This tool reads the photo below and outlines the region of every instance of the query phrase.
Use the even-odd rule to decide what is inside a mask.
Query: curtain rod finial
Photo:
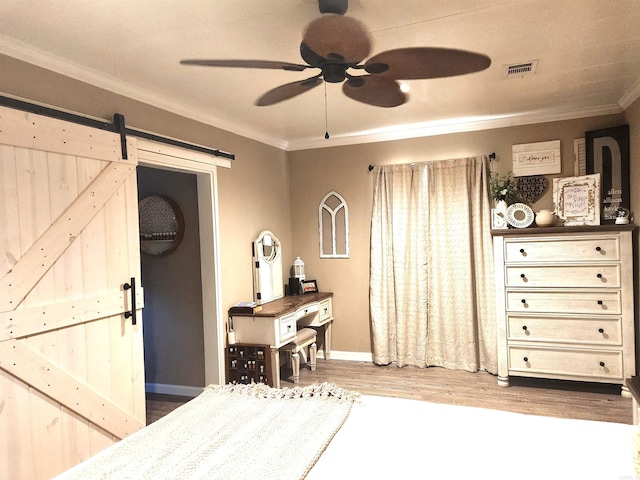
[[[374,166],[373,165],[369,165],[368,167],[368,171],[372,171],[374,168]]]
[[[493,153],[489,154],[489,160],[491,161],[496,159],[496,154],[495,152],[491,152]]]

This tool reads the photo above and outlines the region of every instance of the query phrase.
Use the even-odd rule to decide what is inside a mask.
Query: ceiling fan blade
[[[385,51],[372,57],[365,63],[364,68],[368,73],[380,73],[391,78],[400,79],[424,79],[445,77],[468,74],[486,69],[490,66],[491,60],[488,56],[463,50],[431,47],[413,47]]]
[[[337,62],[352,65],[356,65],[369,55],[371,48],[371,43],[368,32],[363,23],[353,18],[334,14],[325,14],[308,24],[303,35],[303,43],[312,51],[318,55],[332,62]]]
[[[254,104],[258,106],[269,106],[294,97],[308,91],[324,82],[318,75],[307,79],[282,85],[267,92],[258,99]]]
[[[180,64],[189,65],[219,67],[244,68],[273,69],[279,69],[291,71],[302,71],[310,67],[307,65],[276,61],[254,60],[224,60],[202,59],[186,59],[180,61]]]
[[[394,107],[404,104],[408,99],[407,95],[401,91],[399,83],[393,79],[382,76],[378,76],[362,75],[364,76],[352,77],[343,84],[343,93],[350,98],[370,105],[387,108]]]

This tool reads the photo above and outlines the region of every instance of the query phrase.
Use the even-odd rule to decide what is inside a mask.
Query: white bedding
[[[635,426],[623,424],[544,417],[469,407],[437,404],[414,400],[362,395],[360,403],[355,405],[345,423],[306,478],[310,480],[343,479],[414,479],[569,480],[637,480],[634,471],[633,450]]]
[[[414,400],[362,395],[352,407],[348,416],[307,476],[307,480],[347,479],[526,480],[635,480],[633,451],[636,427],[622,424],[535,416],[478,408],[431,403]],[[326,442],[320,431],[330,427],[329,440],[335,429],[323,416],[315,412],[326,408],[306,403],[308,399],[285,403],[284,410],[301,423],[297,434],[281,428],[297,422],[267,424],[271,411],[280,412],[279,401],[252,406],[251,414],[236,398],[215,400],[227,402],[224,406],[213,402],[213,392],[206,392],[195,400],[186,404],[164,418],[63,474],[59,478],[95,478],[173,480],[187,480],[196,478],[241,480],[270,477],[280,480],[285,476],[279,468],[269,467],[258,474],[262,465],[277,464],[295,465],[312,453],[311,465]],[[254,447],[248,448],[245,439],[260,434],[258,445],[271,446],[263,451]],[[236,424],[241,429],[222,444],[221,432],[228,432]],[[236,455],[241,461],[241,467],[224,470]],[[299,478],[304,469],[293,469],[291,478]],[[222,458],[224,465],[217,463],[216,456]],[[295,413],[299,405],[303,411]]]

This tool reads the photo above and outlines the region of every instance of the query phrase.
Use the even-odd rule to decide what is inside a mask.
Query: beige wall
[[[222,260],[222,299],[224,312],[233,303],[252,298],[251,242],[264,229],[271,229],[282,241],[285,263],[289,262],[292,241],[291,236],[289,194],[286,152],[281,150],[159,109],[24,63],[0,54],[0,94],[14,96],[111,122],[115,113],[124,114],[127,126],[230,152],[236,156],[231,169],[219,168],[219,202]]]
[[[368,304],[369,232],[374,175],[368,172],[367,166],[400,163],[407,163],[485,155],[495,152],[498,158],[492,163],[492,168],[504,174],[512,169],[511,150],[513,144],[529,143],[561,139],[562,176],[573,176],[573,139],[584,137],[585,131],[620,125],[628,122],[624,115],[612,115],[574,120],[505,128],[354,146],[317,149],[290,153],[291,200],[294,255],[301,255],[306,265],[307,277],[315,277],[321,289],[334,292],[334,310],[333,349],[338,351],[369,352],[371,347]],[[323,196],[333,189],[344,197],[349,206],[351,258],[347,259],[320,259],[318,241],[318,205]],[[636,102],[630,114],[636,125],[632,137],[632,180],[640,173],[640,159],[633,158],[640,141],[640,102]],[[552,208],[552,189],[548,187],[547,192],[534,206],[535,211],[545,208]],[[635,199],[634,210],[640,212],[639,186],[636,180],[632,194]]]

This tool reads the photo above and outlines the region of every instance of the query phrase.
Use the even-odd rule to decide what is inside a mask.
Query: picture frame
[[[601,223],[606,224],[615,224],[618,209],[623,208],[630,209],[630,195],[631,191],[630,184],[630,141],[629,124],[609,128],[585,132],[586,168],[586,174],[593,174],[599,173],[601,177],[600,201]]]
[[[524,144],[512,145],[512,173],[514,177],[561,173],[561,155],[560,140]]]
[[[317,282],[316,280],[304,280],[301,282],[302,286],[303,294],[314,293],[318,293],[318,289]]]
[[[600,173],[575,177],[553,178],[553,195],[556,212],[559,218],[563,219],[565,226],[578,225],[600,225]]]

